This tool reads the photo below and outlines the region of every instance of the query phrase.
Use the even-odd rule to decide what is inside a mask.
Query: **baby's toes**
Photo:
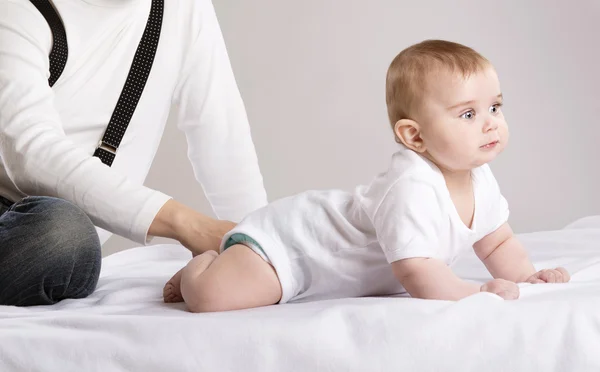
[[[554,272],[555,271],[549,270],[542,273],[541,278],[547,282],[545,283],[555,283],[557,278]]]
[[[181,297],[174,294],[172,294],[164,298],[164,302],[167,303],[175,303],[182,302],[183,300]]]
[[[560,267],[555,270],[561,274],[561,280],[564,284],[565,283],[570,281],[570,275],[567,270],[561,267]]]
[[[163,299],[165,303],[181,302],[183,299],[180,294],[176,291],[176,289],[174,285],[170,283],[167,283],[163,289]]]

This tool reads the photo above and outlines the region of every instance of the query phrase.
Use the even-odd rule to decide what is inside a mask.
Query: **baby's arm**
[[[487,283],[482,286],[464,281],[455,275],[452,271],[445,263],[440,260],[431,258],[410,258],[393,262],[391,266],[396,277],[409,294],[414,298],[448,300],[459,300],[479,292],[484,291],[494,293],[506,299],[516,299],[519,295],[519,291],[518,287],[515,283],[500,279],[496,279]]]
[[[512,230],[507,222],[495,231],[474,244],[474,249],[477,256],[484,264],[490,273],[495,278],[501,278],[516,282],[523,282],[533,275],[536,271],[529,259],[523,246],[514,235]]]
[[[512,230],[507,222],[495,231],[474,244],[475,253],[484,264],[490,273],[495,278],[500,278],[516,282],[529,282],[533,283],[546,282],[565,282],[569,280],[569,275],[564,268],[560,268],[553,270],[543,270],[537,273],[536,270],[530,261],[523,246],[514,235]]]

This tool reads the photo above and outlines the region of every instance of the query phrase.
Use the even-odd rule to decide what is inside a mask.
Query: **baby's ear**
[[[394,132],[396,137],[396,141],[403,144],[408,148],[416,152],[421,153],[425,152],[426,148],[422,139],[419,125],[416,121],[409,119],[402,119],[397,121],[394,127]]]

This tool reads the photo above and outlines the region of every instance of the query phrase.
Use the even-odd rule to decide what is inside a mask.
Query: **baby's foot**
[[[172,303],[184,301],[181,291],[181,284],[182,274],[185,267],[180,270],[168,281],[163,289],[163,298],[165,303]],[[210,250],[192,259],[187,266],[193,265],[194,271],[203,272],[215,260],[218,255],[217,252]]]
[[[182,302],[183,300],[180,287],[182,273],[183,269],[181,269],[167,282],[163,289],[163,298],[165,303],[171,303]]]

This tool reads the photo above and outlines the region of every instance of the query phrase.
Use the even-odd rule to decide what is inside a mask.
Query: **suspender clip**
[[[98,145],[98,149],[101,149],[106,151],[114,155],[116,155],[117,150],[118,148],[105,142],[101,140]]]

